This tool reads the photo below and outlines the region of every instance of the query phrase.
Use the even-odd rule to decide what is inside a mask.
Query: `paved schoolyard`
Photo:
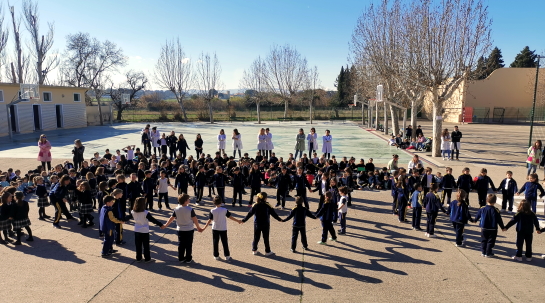
[[[294,254],[289,251],[291,232],[290,223],[271,222],[271,247],[277,253],[275,257],[253,256],[250,251],[253,231],[251,221],[241,225],[229,221],[229,240],[233,262],[215,261],[212,257],[211,232],[196,233],[194,245],[194,265],[181,267],[176,260],[177,239],[173,225],[164,230],[152,226],[152,257],[159,261],[154,264],[134,263],[134,244],[131,224],[127,224],[124,238],[129,242],[120,249],[121,254],[107,261],[99,256],[101,246],[96,228],[83,229],[74,222],[61,222],[63,230],[52,229],[50,222],[38,221],[35,199],[31,200],[31,219],[35,240],[20,247],[1,246],[2,302],[41,302],[54,300],[64,302],[99,302],[122,301],[133,302],[226,301],[301,302],[389,302],[393,301],[514,302],[541,302],[545,293],[542,283],[545,261],[537,257],[531,262],[514,262],[508,258],[514,253],[515,227],[499,235],[495,251],[498,257],[486,259],[479,254],[479,231],[472,223],[466,230],[469,247],[459,249],[453,245],[453,230],[445,215],[440,215],[435,238],[425,238],[421,232],[412,231],[409,224],[400,224],[389,212],[391,197],[386,191],[355,191],[354,206],[348,212],[348,233],[337,242],[322,246],[316,244],[322,231],[318,221],[308,219],[307,226],[310,251]],[[430,158],[432,168],[444,171],[444,165],[452,165],[456,171],[467,165],[474,173],[484,165],[497,185],[502,178],[505,170],[512,169],[520,185],[523,184],[525,144],[516,140],[523,141],[524,127],[499,126],[464,125],[460,127],[464,133],[462,162],[445,162]],[[140,126],[120,125],[115,127],[116,135],[109,127],[97,128],[90,134],[87,129],[48,133],[53,146],[69,146],[76,134],[86,143],[89,158],[93,147],[102,150],[106,145],[112,149],[136,139]],[[349,148],[368,148],[363,157],[388,160],[392,152],[406,154],[387,147],[375,134],[347,124],[324,125],[317,126],[319,134],[328,126],[334,136],[339,133],[360,135],[363,140],[350,139]],[[23,138],[8,147],[4,143],[0,148],[0,170],[9,167],[27,169],[35,166],[36,138],[28,139]],[[268,126],[276,137],[286,134],[286,141],[277,146],[287,153],[293,145],[289,136],[293,137],[300,125],[269,123]],[[254,145],[257,126],[232,123],[243,133],[245,146]],[[195,130],[179,127],[192,138],[195,132],[217,134],[217,129],[210,130],[208,124],[195,124]],[[205,198],[205,205],[195,207],[200,223],[204,224],[211,205],[209,198]],[[545,235],[534,235],[534,253],[538,256],[545,253]],[[507,127],[514,138],[508,143],[489,136],[490,132],[504,132]],[[55,159],[71,156],[62,148],[52,150]],[[229,207],[237,218],[244,216],[248,208]],[[166,221],[170,213],[164,211],[153,213],[161,221]],[[316,210],[318,195],[311,193],[311,210]],[[205,138],[205,150],[213,150],[215,146]],[[471,193],[470,199],[475,206],[476,194]],[[226,194],[229,206],[231,192],[229,187]],[[405,154],[402,163],[408,162],[410,155]],[[266,192],[273,196],[274,189],[266,188]],[[278,211],[283,218],[288,211]],[[423,123],[425,133],[431,130]],[[503,215],[504,223],[510,216]],[[50,215],[53,210],[50,206],[47,211]],[[291,199],[287,207],[294,206]],[[262,242],[258,248],[263,252]]]

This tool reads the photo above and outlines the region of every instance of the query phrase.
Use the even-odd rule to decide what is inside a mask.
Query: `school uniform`
[[[475,188],[477,189],[478,195],[479,205],[482,207],[486,205],[486,198],[488,193],[489,185],[489,183],[492,188],[494,192],[496,189],[493,182],[490,177],[489,178],[486,174],[485,176],[479,176],[476,181],[475,184]]]
[[[325,194],[330,188],[329,179],[325,180],[322,180],[316,184],[316,188],[312,191],[314,192],[318,191],[319,192],[319,196],[320,198],[318,207],[317,211],[319,211],[324,203],[325,199]]]
[[[200,159],[201,152],[202,154],[203,152],[203,140],[199,138],[200,139],[196,139],[194,142],[196,154],[196,159]],[[201,165],[203,164],[202,162]]]
[[[226,179],[227,179],[226,175],[222,173],[223,174],[214,174],[213,177],[213,183],[217,190],[217,192],[221,199],[223,205],[224,203],[225,205],[225,191]]]
[[[464,245],[464,239],[463,235],[465,226],[469,220],[470,221],[473,222],[469,210],[469,208],[465,201],[459,201],[455,200],[450,203],[448,208],[447,213],[450,217],[450,221],[452,222],[455,232],[456,236],[456,244],[459,246]],[[460,205],[457,204],[460,203]]]
[[[430,190],[433,184],[436,184],[436,180],[435,175],[431,174],[424,174],[421,179],[421,184],[423,188],[424,193],[427,194]]]
[[[178,194],[187,194],[188,192],[188,187],[191,182],[191,178],[189,174],[184,172],[185,173],[179,173],[176,175],[175,182],[175,186],[176,186],[178,190]]]
[[[175,158],[176,155],[177,145],[178,138],[174,135],[169,135],[166,139],[167,142],[166,142],[169,149],[169,155],[171,160]],[[130,158],[129,160],[131,160]]]
[[[210,210],[209,219],[212,220],[213,251],[214,257],[219,257],[219,243],[221,239],[225,258],[226,257],[230,257],[230,253],[228,244],[227,231],[227,218],[231,218],[231,213],[226,209],[222,207],[217,207]]]
[[[178,260],[181,262],[188,262],[192,261],[192,248],[194,233],[194,226],[193,217],[197,217],[194,211],[190,206],[186,206],[178,205],[173,211],[172,216],[176,218],[177,230],[178,237],[179,241],[178,252]]]
[[[114,224],[119,224],[124,223],[115,217],[111,207],[104,205],[100,211],[100,231],[104,234],[104,238],[102,252],[102,256],[105,257],[110,255],[113,249],[114,237],[114,232],[116,225]]]
[[[17,241],[20,245],[20,239],[22,235],[21,228],[25,228],[29,234],[29,241],[32,241],[32,233],[29,227],[31,224],[30,220],[28,216],[29,210],[29,203],[24,200],[21,202],[12,202],[10,212],[11,210],[10,216],[12,219],[12,225],[17,235]]]
[[[283,209],[285,206],[285,201],[290,189],[292,188],[292,184],[290,176],[286,173],[287,174],[279,174],[276,179],[276,186],[277,190],[276,197],[277,202],[276,207],[281,206]]]
[[[199,171],[196,175],[195,178],[195,184],[197,192],[197,203],[199,203],[202,199],[203,195],[204,187],[207,183],[206,173],[204,172]]]
[[[295,175],[294,178],[294,186],[296,190],[296,196],[302,197],[305,208],[309,209],[309,205],[307,195],[307,188],[310,192],[311,188],[311,187],[309,182],[305,174],[301,174],[303,175]]]
[[[215,169],[211,168],[206,171],[206,181],[208,186],[209,192],[209,193],[208,197],[212,198],[212,195],[215,195],[214,185],[214,181]]]
[[[523,186],[518,192],[517,194],[519,194],[523,192],[525,193],[525,198],[531,205],[532,210],[535,214],[536,213],[537,203],[537,196],[538,198],[537,192],[539,189],[540,193],[539,197],[541,197],[545,196],[545,192],[542,186],[537,182],[526,182]]]
[[[77,192],[78,198],[79,203],[80,203],[79,207],[80,219],[82,222],[82,226],[85,227],[87,226],[87,222],[88,220],[91,225],[94,225],[93,222],[94,217],[92,215],[93,211],[92,202],[92,198],[90,192],[90,190],[86,190],[82,192],[80,191]]]
[[[443,207],[440,199],[436,193],[430,192],[425,195],[423,200],[426,211],[427,217],[427,221],[426,232],[430,235],[434,235],[434,231],[439,209],[446,213],[446,211]]]
[[[263,176],[262,172],[258,170],[259,171],[254,171],[249,173],[247,180],[250,187],[251,192],[250,193],[250,205],[251,203],[252,205],[254,196],[260,193],[261,191],[261,185],[263,180]]]
[[[40,208],[44,208],[49,206],[50,204],[48,198],[48,193],[45,185],[43,184],[38,184],[36,188],[36,194],[38,198],[37,202],[37,206]]]
[[[469,200],[469,194],[474,186],[472,176],[469,174],[463,174],[458,177],[456,184],[456,188],[457,186],[458,190],[463,189],[467,194],[465,203],[466,202],[468,206],[470,205]]]
[[[397,205],[398,203],[397,212],[399,222],[405,222],[406,220],[406,210],[408,205],[408,201],[410,190],[408,185],[405,185],[400,187],[396,186],[395,185],[395,189],[397,197]]]
[[[185,160],[187,154],[187,150],[190,150],[190,148],[188,145],[186,140],[184,139],[182,139],[177,141],[177,149],[183,159]]]
[[[59,222],[63,213],[67,220],[74,219],[66,207],[66,203],[63,199],[69,199],[68,192],[68,186],[60,186],[60,183],[57,183],[51,190],[49,194],[50,200],[55,206],[55,218],[52,224],[57,227],[59,226]]]
[[[522,250],[524,242],[526,242],[526,247],[525,258],[532,258],[532,244],[534,228],[537,230],[540,230],[539,222],[535,213],[531,212],[529,213],[517,212],[514,216],[508,223],[504,228],[507,229],[516,224],[517,237],[516,242],[516,246],[517,248],[515,256],[518,257],[522,257]]]
[[[7,241],[8,237],[8,232],[9,230],[11,234],[11,226],[12,228],[11,220],[9,219],[11,215],[11,210],[13,206],[13,202],[9,204],[5,203],[3,203],[0,207],[0,230],[4,235]]]
[[[322,231],[321,242],[327,242],[327,235],[329,231],[332,241],[336,241],[337,236],[332,222],[336,220],[337,210],[337,204],[329,203],[324,203],[321,207],[319,211],[314,215],[321,220],[322,224]]]
[[[143,192],[141,183],[137,181],[132,181],[127,184],[127,196],[129,200],[129,207],[130,205],[129,213],[130,211],[131,213],[135,203],[135,200],[141,196]]]
[[[337,204],[338,211],[338,215],[340,222],[340,227],[339,234],[345,234],[346,232],[346,219],[348,207],[348,201],[347,196],[341,196]]]
[[[145,178],[142,184],[142,189],[145,196],[147,209],[149,210],[153,210],[153,195],[155,187],[155,183],[153,179],[149,178]]]
[[[425,194],[421,191],[415,190],[412,194],[411,198],[412,214],[412,228],[416,230],[421,230],[420,224],[421,222],[422,211],[423,205],[423,201]]]
[[[506,210],[508,204],[508,210],[510,213],[513,209],[513,205],[514,197],[518,190],[517,182],[515,180],[511,178],[511,179],[506,178],[501,181],[499,188],[502,192],[502,210]]]
[[[440,185],[440,186],[443,190],[442,194],[441,199],[443,206],[445,203],[445,198],[447,204],[450,204],[451,200],[452,191],[456,186],[456,181],[452,175],[453,174],[445,174],[442,179]]]
[[[254,239],[252,243],[252,251],[257,251],[258,244],[262,234],[265,247],[265,252],[267,253],[271,252],[269,243],[270,223],[270,216],[274,216],[272,217],[281,222],[281,218],[277,214],[273,208],[267,203],[262,202],[253,204],[251,209],[246,216],[241,222],[247,222],[253,215],[254,219]]]
[[[306,217],[309,217],[313,219],[317,218],[309,211],[308,207],[297,206],[291,210],[289,216],[282,220],[282,222],[286,222],[292,218],[294,218],[292,228],[292,233],[291,248],[294,252],[296,248],[296,244],[299,234],[301,234],[301,242],[304,249],[308,248],[306,233]]]
[[[142,260],[142,252],[143,250],[144,260],[148,262],[151,258],[150,254],[149,235],[150,230],[149,227],[149,222],[151,222],[158,226],[162,226],[162,224],[157,220],[146,210],[142,212],[136,212],[131,209],[131,215],[134,220],[134,230],[136,250],[136,260],[138,261]]]
[[[233,195],[232,202],[232,206],[235,206],[238,195],[239,202],[239,206],[242,206],[242,194],[244,187],[244,176],[239,172],[238,174],[234,174],[232,177]],[[253,204],[253,195],[251,195],[251,198],[249,202],[249,206]]]
[[[492,250],[495,245],[498,229],[498,224],[502,230],[504,226],[500,212],[495,206],[487,205],[480,208],[475,218],[475,222],[480,220],[479,226],[481,229],[481,251],[483,256],[494,256]]]
[[[146,156],[150,156],[151,154],[151,137],[149,133],[142,132],[141,138],[141,142],[144,147],[144,155]]]
[[[169,179],[165,177],[166,178],[161,178],[157,181],[158,189],[158,207],[160,211],[162,208],[162,198],[164,198],[166,208],[170,210],[168,192],[168,188],[170,184],[170,180]]]

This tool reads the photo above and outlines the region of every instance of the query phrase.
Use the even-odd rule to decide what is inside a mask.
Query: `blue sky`
[[[138,0],[96,0],[92,1],[72,0],[38,0],[42,23],[55,21],[55,48],[62,53],[65,47],[66,35],[80,31],[102,40],[108,39],[118,44],[129,58],[129,64],[125,69],[144,70],[151,78],[161,45],[165,40],[179,37],[189,57],[195,60],[201,52],[216,52],[222,66],[224,89],[238,88],[242,73],[258,55],[266,56],[272,44],[292,44],[307,58],[310,66],[317,65],[323,88],[334,89],[334,81],[342,65],[346,65],[349,52],[348,44],[358,17],[366,6],[373,1],[367,0],[342,0],[336,1],[314,0],[274,0],[247,1],[237,0],[224,1],[216,0],[156,0],[152,1]],[[543,16],[545,5],[544,0],[488,0],[489,12],[493,22],[493,44],[501,49],[507,65],[511,63],[518,52],[527,45],[545,55],[545,23]],[[20,1],[12,0],[17,9]],[[6,2],[2,0],[5,12],[7,12]],[[23,38],[28,38],[28,34],[23,33]]]

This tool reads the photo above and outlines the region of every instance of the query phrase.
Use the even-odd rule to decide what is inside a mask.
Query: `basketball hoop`
[[[374,107],[376,103],[376,99],[371,99],[367,100],[369,101],[369,107]]]
[[[130,94],[122,94],[122,102],[120,102],[124,105],[130,105]]]
[[[35,100],[40,99],[39,90],[39,85],[37,84],[33,84],[21,83],[20,86],[20,96],[19,96],[21,100]]]

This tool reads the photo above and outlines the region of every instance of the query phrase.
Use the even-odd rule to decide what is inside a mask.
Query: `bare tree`
[[[255,101],[257,109],[257,114],[258,124],[262,123],[261,122],[261,115],[260,108],[261,102],[265,100],[267,92],[267,86],[266,71],[267,69],[265,61],[260,57],[259,57],[253,61],[248,70],[245,70],[240,84],[241,88],[245,89],[249,98]]]
[[[308,70],[305,79],[304,85],[305,91],[309,93],[308,101],[309,103],[309,114],[310,124],[314,123],[313,122],[313,108],[315,100],[319,98],[316,93],[316,91],[320,86],[320,82],[318,70],[317,66],[312,67],[314,68]]]
[[[59,63],[57,55],[48,57],[48,53],[53,45],[54,31],[54,27],[53,23],[48,23],[48,30],[46,35],[40,35],[39,29],[39,17],[37,3],[30,0],[25,0],[23,3],[23,12],[25,23],[25,25],[31,36],[31,43],[33,51],[32,55],[36,61],[35,64],[35,70],[38,84],[43,85],[47,78],[48,73],[57,67]]]
[[[4,18],[4,17],[2,9],[2,5],[0,5],[0,71],[2,70],[2,66],[4,63],[4,58],[5,52],[4,52],[6,47],[9,35],[9,31],[4,29],[4,24],[3,26]],[[1,81],[1,77],[0,75],[0,79]]]
[[[174,41],[166,41],[161,50],[160,55],[155,67],[155,76],[156,80],[161,87],[170,91],[174,94],[184,117],[184,121],[188,122],[186,111],[184,105],[184,100],[188,94],[189,90],[194,82],[194,76],[192,72],[192,63],[185,53],[178,38]]]
[[[126,64],[126,59],[121,48],[118,48],[116,44],[108,40],[101,42],[95,38],[91,38],[88,33],[80,33],[67,36],[67,48],[62,70],[64,81],[70,85],[78,87],[88,87],[97,93],[106,89],[105,82],[108,73],[115,71]],[[98,102],[101,126],[103,124],[101,103]]]
[[[213,116],[212,100],[216,97],[217,91],[221,85],[221,79],[220,81],[221,72],[222,70],[215,52],[212,57],[209,53],[201,53],[196,67],[197,73],[196,79],[199,90],[199,94],[207,105],[209,110],[210,123],[214,123]]]
[[[15,10],[14,6],[10,6],[8,1],[8,6],[10,7],[10,11],[12,22],[12,28],[15,46],[15,54],[16,66],[11,61],[11,74],[7,73],[13,83],[26,83],[26,67],[28,64],[28,57],[23,54],[22,47],[20,32],[21,17],[15,17]]]
[[[117,113],[117,120],[122,120],[122,114],[124,110],[132,106],[135,106],[137,101],[136,94],[140,91],[144,89],[148,82],[148,78],[146,76],[143,72],[138,72],[131,70],[125,73],[126,81],[117,88],[114,88],[112,83],[110,86],[109,93],[112,100],[112,106],[116,107]],[[123,104],[123,94],[128,94],[130,103],[128,104]]]
[[[296,48],[289,45],[280,46],[274,45],[271,49],[265,61],[267,65],[267,81],[269,90],[280,95],[285,106],[284,117],[285,119],[288,114],[289,103],[294,99],[298,91],[303,88],[304,83],[308,68],[307,65],[307,61],[296,49]]]

